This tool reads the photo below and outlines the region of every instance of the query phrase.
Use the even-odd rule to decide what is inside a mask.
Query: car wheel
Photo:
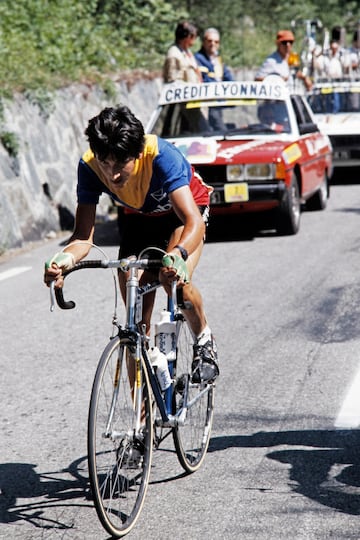
[[[286,190],[284,195],[277,210],[277,220],[276,227],[278,234],[285,235],[294,235],[299,231],[300,225],[301,204],[300,200],[299,187],[296,176],[293,172],[290,186]]]
[[[327,200],[329,196],[329,187],[328,178],[325,172],[323,180],[320,187],[310,199],[306,203],[306,209],[311,211],[318,210],[324,210],[327,205]]]

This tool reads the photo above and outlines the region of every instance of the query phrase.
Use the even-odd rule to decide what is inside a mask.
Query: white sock
[[[210,339],[211,341],[211,336],[212,336],[210,327],[207,324],[204,329],[202,331],[197,337],[197,344],[200,345],[205,345]]]

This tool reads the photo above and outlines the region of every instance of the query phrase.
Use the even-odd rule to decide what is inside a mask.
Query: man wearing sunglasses
[[[204,31],[202,42],[202,48],[194,55],[199,66],[203,82],[228,81],[234,80],[230,70],[223,62],[219,54],[220,40],[220,36],[219,31],[215,28],[209,28]]]
[[[209,28],[204,31],[201,49],[195,54],[195,58],[199,67],[203,82],[229,81],[233,81],[233,76],[230,70],[223,62],[219,53],[220,41],[220,32],[215,28]],[[209,109],[209,125],[214,131],[226,129],[223,122],[221,107],[213,107]]]
[[[255,75],[255,80],[261,81],[270,75],[278,75],[291,86],[293,84],[290,67],[288,62],[290,54],[292,50],[292,46],[295,40],[294,34],[288,30],[280,30],[277,34],[276,41],[277,49],[267,57]],[[312,80],[299,70],[296,73],[296,78],[302,80],[307,90],[311,90],[312,84]]]

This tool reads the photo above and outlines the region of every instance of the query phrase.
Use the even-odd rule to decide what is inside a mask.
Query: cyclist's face
[[[120,162],[114,159],[110,156],[109,156],[103,160],[96,158],[100,168],[102,172],[105,176],[108,181],[118,187],[123,187],[127,182],[134,169],[135,165],[135,158],[130,158],[125,162]]]

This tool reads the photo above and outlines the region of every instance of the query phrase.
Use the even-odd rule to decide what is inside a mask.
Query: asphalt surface
[[[360,184],[332,185],[328,208],[323,212],[303,212],[300,233],[293,237],[278,237],[270,230],[259,230],[254,220],[214,220],[195,279],[203,295],[207,314],[218,343],[221,371],[216,390],[216,407],[210,447],[203,467],[193,475],[184,476],[170,440],[155,455],[147,498],[136,528],[126,538],[139,540],[262,539],[271,540],[360,539],[360,433],[360,392],[352,391],[359,371],[360,331]],[[43,261],[59,249],[59,238],[2,258],[0,265],[1,354],[0,539],[23,540],[106,540],[108,536],[98,521],[89,493],[86,457],[86,426],[89,397],[97,360],[110,337],[113,308],[113,282],[110,272],[102,270],[80,272],[67,280],[66,296],[77,301],[76,310],[50,312],[48,291],[42,282]],[[96,241],[109,256],[117,256],[115,223],[109,223],[100,227]]]

